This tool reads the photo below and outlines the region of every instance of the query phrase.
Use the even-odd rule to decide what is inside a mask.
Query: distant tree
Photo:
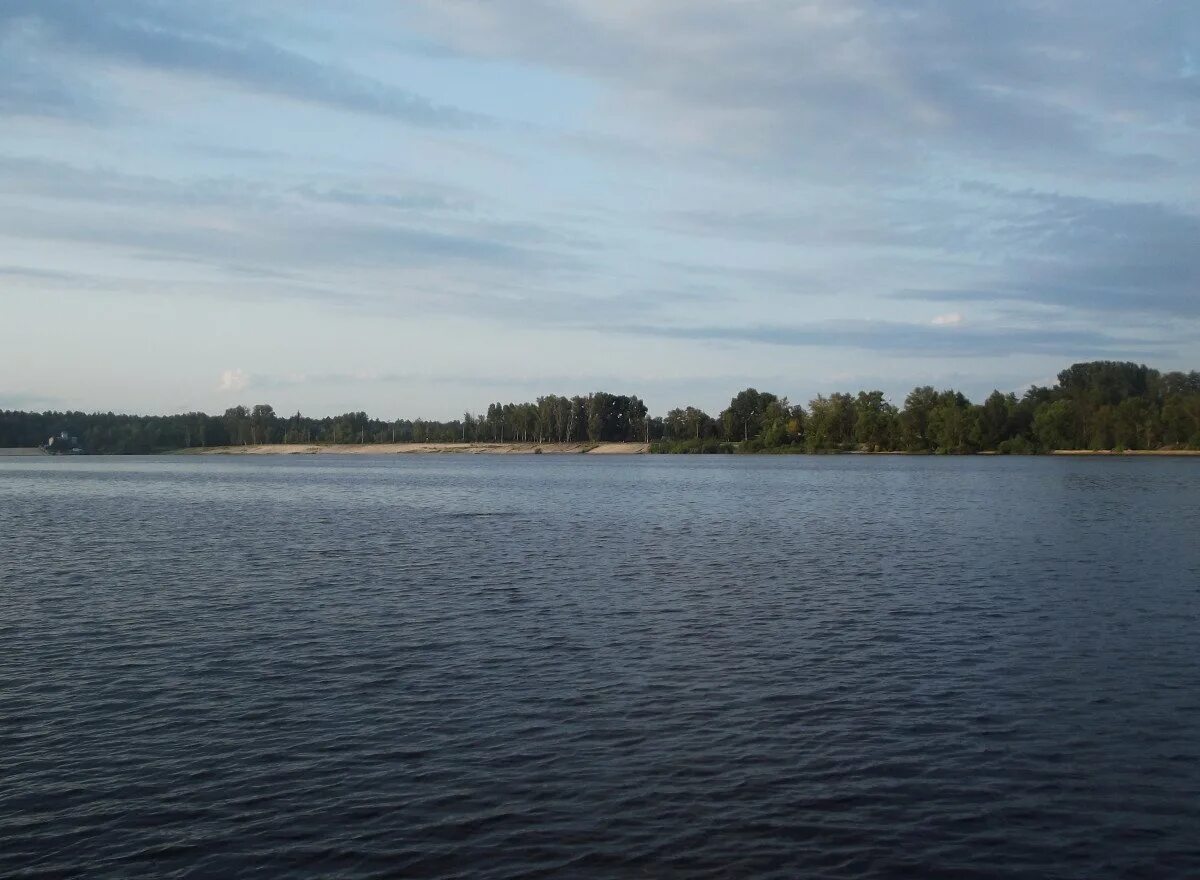
[[[1019,405],[1015,394],[1004,394],[995,389],[985,400],[978,414],[979,447],[986,450],[997,450],[1001,443],[1012,436],[1014,425],[1013,415]]]
[[[231,443],[239,445],[245,445],[250,442],[250,412],[243,406],[239,405],[226,410],[224,417],[225,428]]]
[[[759,438],[764,448],[776,448],[788,445],[796,441],[797,437],[790,429],[793,416],[793,411],[787,398],[776,398],[766,402],[763,412],[762,421],[763,426]]]
[[[747,441],[761,432],[763,425],[763,417],[768,404],[777,400],[775,395],[749,388],[737,394],[732,400],[728,408],[722,412],[720,417],[726,439]]]
[[[1159,420],[1152,404],[1143,398],[1127,397],[1115,407],[1115,433],[1116,445],[1128,449],[1149,449],[1156,445],[1159,424]]]
[[[254,407],[250,417],[250,431],[252,443],[263,444],[271,442],[273,438],[276,417],[272,406],[265,404],[259,404]]]
[[[1034,419],[1034,433],[1040,446],[1048,451],[1073,448],[1075,418],[1073,408],[1068,400],[1058,400],[1038,406]]]
[[[911,451],[928,451],[934,448],[934,442],[930,436],[929,427],[930,416],[934,408],[939,405],[939,393],[931,386],[921,386],[913,390],[906,398],[901,418],[901,428],[904,447]]]
[[[940,393],[938,402],[928,414],[927,429],[928,439],[937,451],[948,453],[966,453],[979,449],[979,418],[977,410],[964,395],[957,392],[948,391]]]
[[[1161,416],[1161,420],[1164,442],[1173,445],[1186,445],[1200,449],[1200,390],[1193,392],[1177,392],[1169,394],[1164,401]]]
[[[869,451],[880,451],[894,448],[897,439],[898,425],[898,414],[894,406],[886,400],[882,391],[859,392],[854,404],[855,414],[854,440]]]

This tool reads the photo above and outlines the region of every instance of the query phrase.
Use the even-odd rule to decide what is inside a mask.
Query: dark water
[[[177,877],[1200,877],[1200,461],[997,459],[458,457],[0,461],[0,876]]]

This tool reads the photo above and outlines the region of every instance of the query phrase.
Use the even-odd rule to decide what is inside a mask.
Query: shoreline
[[[1126,450],[1122,451],[1110,450],[1054,450],[1048,454],[1055,456],[1096,457],[1181,457],[1200,456],[1200,449],[1189,449],[1171,450],[1159,449],[1157,450]]]
[[[641,442],[592,442],[551,443],[511,442],[507,443],[413,443],[359,444],[266,444],[250,446],[206,447],[185,448],[150,454],[165,455],[358,455],[429,454],[487,455],[574,454],[605,455],[683,455],[687,453],[653,453],[649,444]],[[1072,449],[1038,453],[1013,453],[1012,457],[1118,458],[1123,457],[1169,458],[1174,457],[1200,457],[1200,449],[1110,450],[1090,450]],[[854,456],[935,456],[939,453],[897,451],[846,451],[798,452],[769,449],[747,454],[751,455]],[[0,448],[0,458],[52,457],[39,448]],[[1007,457],[991,450],[971,453],[954,453],[956,457],[980,456],[987,457]],[[111,453],[96,453],[86,457],[115,455]]]
[[[176,450],[166,454],[189,455],[304,455],[325,454],[348,455],[439,454],[478,455],[577,454],[606,455],[670,455],[674,453],[651,453],[650,444],[640,442],[556,443],[509,442],[505,443],[399,443],[369,444],[265,444],[249,446],[209,447]],[[1200,457],[1200,450],[1077,450],[1056,450],[1046,453],[1013,454],[1013,457],[1033,456],[1086,457]],[[937,452],[875,451],[862,451],[795,453],[790,454],[817,456],[834,455],[875,456],[936,456]],[[1006,457],[995,451],[982,451],[973,453],[957,453],[958,457],[974,456]],[[779,454],[772,450],[763,450],[750,455],[768,455]]]
[[[509,443],[401,443],[369,444],[266,444],[251,446],[209,447],[178,450],[169,454],[192,455],[300,455],[327,454],[350,455],[439,454],[477,455],[482,454],[516,455],[539,454],[559,455],[574,454],[607,455],[625,455],[648,454],[650,444],[629,442],[575,443],[549,443],[513,442]]]

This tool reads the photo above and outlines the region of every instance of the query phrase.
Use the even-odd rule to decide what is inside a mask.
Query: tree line
[[[578,396],[546,395],[528,403],[491,403],[484,412],[449,421],[372,419],[364,411],[323,418],[278,415],[270,405],[235,406],[216,416],[198,412],[166,416],[142,416],[107,413],[0,411],[0,447],[38,446],[64,431],[79,439],[86,452],[140,454],[187,448],[274,444],[477,442],[571,443],[641,441],[657,452],[796,452],[893,451],[960,454],[973,452],[1032,453],[1060,449],[1127,450],[1200,447],[1200,372],[1161,372],[1136,363],[1100,361],[1075,364],[1059,374],[1053,387],[1031,387],[1021,396],[995,391],[978,405],[958,391],[916,387],[898,408],[879,390],[819,395],[805,406],[791,404],[787,398],[748,387],[732,398],[728,407],[714,416],[692,406],[672,409],[664,417],[651,417],[639,397],[601,392]]]
[[[165,416],[143,416],[108,413],[0,411],[0,447],[44,447],[50,437],[66,432],[79,439],[83,448],[90,453],[145,454],[179,449],[274,444],[352,444],[479,442],[604,442],[647,441],[654,438],[646,404],[635,396],[597,392],[583,396],[546,395],[530,403],[493,403],[481,414],[464,413],[461,419],[449,421],[399,419],[390,421],[370,417],[366,412],[352,412],[332,417],[316,418],[300,414],[280,417],[269,404],[229,407],[222,416],[195,412]]]
[[[994,391],[978,405],[959,392],[924,386],[913,389],[898,408],[878,390],[820,395],[804,406],[790,404],[787,398],[751,388],[741,391],[716,418],[692,407],[671,410],[664,420],[664,439],[653,447],[662,452],[775,451],[783,452],[872,451],[961,454],[978,452],[1033,453],[1065,449],[1101,450],[1200,449],[1200,372],[1161,372],[1136,363],[1102,361],[1075,364],[1059,374],[1055,387],[1031,386],[1022,396]]]

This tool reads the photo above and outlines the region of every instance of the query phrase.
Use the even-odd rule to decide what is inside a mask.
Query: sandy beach
[[[583,454],[601,455],[644,454],[650,450],[647,443],[397,443],[391,444],[272,444],[181,450],[181,454],[237,455],[347,454],[370,455],[408,454]]]

